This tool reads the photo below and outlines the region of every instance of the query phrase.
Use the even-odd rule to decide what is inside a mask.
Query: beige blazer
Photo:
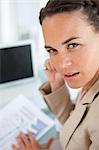
[[[53,93],[51,93],[51,91],[49,83],[47,83],[43,84],[40,88],[40,90],[42,93],[46,102],[49,107],[54,113],[58,118],[63,125],[63,128],[60,134],[60,139],[63,149],[64,150],[99,150],[99,79],[87,93],[79,103],[79,97],[78,97],[76,105],[75,105],[71,102],[68,90],[65,85]]]

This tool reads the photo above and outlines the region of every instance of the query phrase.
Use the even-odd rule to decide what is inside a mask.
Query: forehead
[[[48,17],[45,18],[42,24],[42,28],[45,40],[50,38],[51,39],[61,37],[61,38],[64,37],[64,38],[69,36],[79,36],[85,33],[86,31],[86,35],[88,31],[89,33],[89,29],[92,33],[92,28],[90,24],[88,22],[86,18],[88,16],[82,15],[84,14],[80,11],[76,11],[74,12],[66,13],[68,12],[56,14],[52,16]]]

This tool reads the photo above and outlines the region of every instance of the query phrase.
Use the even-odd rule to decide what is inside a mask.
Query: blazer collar
[[[81,101],[81,105],[82,103],[83,105],[92,103],[95,96],[99,91],[99,78],[91,88],[82,99]]]
[[[66,149],[72,136],[80,122],[85,114],[86,114],[88,106],[87,104],[92,103],[93,99],[97,92],[99,92],[99,79],[88,92],[77,106],[73,112],[71,113],[70,117],[69,117],[64,125],[63,129],[60,135],[61,142],[63,146],[64,149]],[[65,140],[62,140],[63,139]]]
[[[72,136],[80,122],[87,110],[87,105],[79,105],[71,114],[69,118],[67,119],[66,123],[65,123],[61,133],[60,134],[60,139],[63,146],[63,149],[65,150],[67,147]]]

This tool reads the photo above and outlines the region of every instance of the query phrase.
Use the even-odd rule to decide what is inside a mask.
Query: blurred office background
[[[38,85],[45,81],[46,80],[46,76],[43,71],[43,63],[47,56],[45,51],[44,48],[44,43],[41,28],[39,22],[39,12],[42,6],[43,8],[47,2],[47,0],[0,0],[0,47],[4,46],[7,47],[8,45],[12,45],[19,42],[30,40],[35,44],[35,49],[36,54],[37,72],[39,80],[40,81]],[[39,106],[45,107],[43,102],[39,103],[41,102],[38,100],[40,98],[37,93],[38,92],[33,92],[35,87],[36,81],[34,85],[34,86],[25,85],[24,84],[21,89],[19,87],[22,85],[10,87],[9,86],[5,88],[2,91],[2,86],[0,89],[0,108],[2,108],[4,106],[17,95],[19,95],[19,92],[17,91],[22,91],[23,88],[24,92],[28,98],[32,99],[30,100],[36,99],[35,101]],[[74,99],[77,93],[74,89],[74,91],[72,91],[72,96]],[[25,87],[27,86],[27,89],[24,89],[23,86]],[[16,87],[15,89],[13,88]],[[38,90],[37,88],[36,91]],[[33,96],[34,94],[34,98]]]
[[[44,6],[46,4],[47,0],[0,0],[0,45],[6,45],[10,44],[10,45],[16,42],[28,40],[32,40],[35,45],[36,52],[38,57],[38,65],[43,65],[43,61],[45,57],[46,53],[45,55],[43,45],[43,40],[41,30],[41,28],[39,24],[39,18],[38,20],[40,8]],[[42,67],[37,68],[39,69],[40,72]]]
[[[43,40],[41,28],[39,22],[39,12],[41,8],[42,7],[46,4],[47,0],[0,0],[0,48],[3,47],[12,46],[17,43],[17,45],[23,41],[27,43],[27,41],[31,41],[33,43],[33,47],[32,51],[35,51],[36,55],[34,56],[36,56],[33,61],[33,64],[36,60],[36,67],[37,77],[37,81],[24,84],[24,83],[17,85],[15,81],[15,84],[10,84],[10,82],[6,84],[7,83],[1,84],[0,85],[0,108],[3,108],[7,103],[20,94],[22,94],[26,96],[31,100],[34,100],[35,103],[41,107],[43,107],[45,106],[41,99],[41,96],[39,95],[38,88],[41,83],[46,80],[46,76],[43,71],[43,64],[46,57],[46,53],[44,51],[44,42]],[[3,64],[1,64],[0,65],[3,67]]]

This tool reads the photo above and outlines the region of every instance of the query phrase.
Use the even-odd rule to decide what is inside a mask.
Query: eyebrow
[[[72,37],[66,40],[67,41],[62,42],[62,45],[64,45],[75,39],[81,38],[79,37]],[[53,48],[54,49],[53,47],[45,45],[46,50],[48,47],[49,49]]]
[[[62,42],[62,45],[64,45],[75,39],[78,39],[80,37],[72,37],[66,40],[67,41]]]
[[[43,48],[48,49],[52,49],[54,47],[48,46],[44,45],[46,46]]]

